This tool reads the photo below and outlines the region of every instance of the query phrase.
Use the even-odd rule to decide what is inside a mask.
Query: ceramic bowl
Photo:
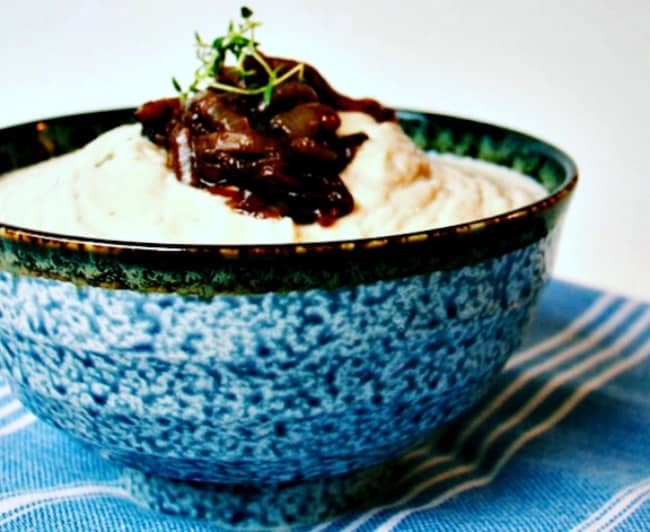
[[[454,117],[403,111],[398,115],[403,128],[422,148],[474,157],[523,171],[545,185],[549,195],[534,205],[471,223],[412,234],[373,239],[298,245],[232,246],[188,246],[90,240],[0,225],[0,360],[16,394],[37,416],[118,461],[140,471],[138,485],[158,477],[233,486],[296,485],[365,470],[399,456],[479,399],[521,340],[552,261],[560,223],[577,180],[576,167],[567,155],[538,139],[502,128]],[[0,173],[77,148],[102,131],[132,120],[132,109],[45,120],[0,131]]]

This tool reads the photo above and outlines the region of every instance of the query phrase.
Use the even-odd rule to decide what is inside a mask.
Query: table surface
[[[650,522],[650,390],[650,304],[554,280],[545,289],[525,344],[509,361],[498,382],[478,406],[448,426],[401,461],[397,492],[385,503],[307,528],[314,531],[425,530],[588,530],[647,530]],[[41,422],[20,405],[0,375],[0,531],[96,531],[129,530],[166,531],[200,531],[219,530],[209,523],[164,515],[140,506],[120,483],[120,469],[53,428]]]

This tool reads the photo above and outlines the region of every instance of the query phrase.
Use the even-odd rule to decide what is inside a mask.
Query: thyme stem
[[[265,103],[269,104],[272,97],[273,89],[296,75],[302,80],[305,65],[301,63],[296,65],[282,75],[278,69],[272,69],[264,57],[259,51],[258,44],[255,39],[255,28],[261,24],[252,20],[253,11],[244,6],[240,11],[243,20],[236,28],[233,20],[229,24],[227,34],[214,40],[211,45],[204,41],[199,34],[195,32],[196,48],[196,55],[201,64],[195,69],[194,78],[187,90],[183,90],[176,78],[172,78],[173,87],[180,93],[181,99],[187,100],[191,95],[211,88],[241,95],[256,95],[263,94]],[[235,65],[230,67],[230,71],[237,76],[243,86],[219,81],[219,75],[231,55],[235,61]],[[263,70],[267,77],[266,84],[260,85],[250,77],[256,74],[255,70],[246,70],[245,63],[247,58],[252,58]]]

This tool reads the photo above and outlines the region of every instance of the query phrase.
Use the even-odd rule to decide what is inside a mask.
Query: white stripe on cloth
[[[0,398],[3,398],[9,395],[11,391],[9,386],[7,385],[0,385]]]
[[[599,317],[602,312],[617,299],[612,294],[605,294],[600,297],[582,314],[577,317],[565,328],[551,337],[536,344],[510,358],[505,367],[506,370],[519,366],[535,358],[544,352],[549,351],[562,345],[573,338],[592,321]]]
[[[628,512],[628,510],[650,495],[650,476],[648,478],[620,490],[595,512],[571,530],[574,532],[579,532],[591,530],[602,530],[605,525],[612,520]]]
[[[386,510],[396,508],[409,502],[423,492],[447,480],[473,471],[478,468],[486,453],[489,445],[505,432],[526,419],[522,412],[532,413],[553,391],[569,381],[571,377],[579,377],[581,373],[586,373],[599,363],[615,357],[639,336],[646,331],[650,317],[650,311],[646,311],[632,326],[609,347],[600,351],[593,356],[563,373],[558,374],[550,381],[518,411],[513,414],[510,418],[494,428],[480,446],[478,458],[469,464],[464,464],[448,470],[444,470],[437,475],[417,485],[409,492],[397,501],[393,503],[375,508],[365,513],[352,523],[343,529],[346,532],[352,531],[380,512]],[[536,428],[545,424],[541,424],[528,431],[508,448],[497,464],[505,463],[510,457],[515,452],[530,439],[527,435],[531,434],[535,437],[554,425],[536,433]],[[626,367],[627,360],[638,358],[637,363],[650,354],[648,350],[649,342],[647,342],[642,349],[614,366],[622,365]],[[494,477],[490,475],[488,480],[484,477],[464,483],[450,490],[454,491],[461,486],[470,485],[467,489],[489,483]],[[602,375],[609,375],[610,371],[606,370],[586,383],[599,382]],[[580,401],[592,389],[587,387],[588,392],[578,396]],[[493,469],[495,476],[502,466]],[[558,418],[558,422],[566,416],[567,412]],[[434,506],[457,493],[453,494],[438,502]],[[578,392],[586,388],[583,384],[578,390]],[[563,412],[564,404],[557,412]],[[411,510],[406,510],[397,515],[407,512],[406,516]],[[473,482],[480,482],[474,487]],[[420,507],[412,510],[419,511]],[[575,392],[571,397],[577,396]]]
[[[452,461],[472,435],[481,425],[513,396],[530,382],[544,373],[579,356],[599,343],[635,311],[639,307],[639,303],[627,302],[592,332],[589,336],[554,356],[546,359],[524,371],[469,421],[466,427],[457,438],[449,454],[435,456],[430,459],[419,464],[400,480],[401,484],[416,475],[441,463]],[[579,332],[579,328],[569,326],[564,332],[572,328],[572,334]],[[590,320],[581,320],[582,326],[587,325]],[[589,312],[592,318],[597,317],[596,313]],[[536,353],[541,354],[543,352],[533,348]],[[598,307],[602,312],[603,308],[599,305],[593,306]],[[569,337],[564,337],[565,342]]]
[[[73,499],[102,496],[107,497],[114,497],[128,500],[141,506],[141,503],[126,490],[118,485],[106,483],[108,484],[99,484],[73,485],[9,497],[0,501],[0,526],[4,525],[33,510]]]
[[[630,356],[620,361],[581,385],[553,414],[537,425],[526,431],[508,447],[488,473],[480,477],[472,478],[449,489],[425,504],[414,508],[403,510],[389,519],[377,528],[376,532],[387,532],[394,529],[397,524],[410,515],[417,512],[429,510],[443,503],[452,497],[471,489],[484,486],[490,483],[520,448],[530,441],[552,428],[574,410],[587,395],[630,368],[640,363],[650,356],[650,340]],[[471,464],[473,470],[479,469],[481,456]],[[350,530],[349,526],[346,530]]]
[[[22,406],[18,400],[12,400],[2,407],[0,407],[0,419],[7,417],[21,409],[22,409]]]
[[[609,531],[613,530],[630,517],[650,499],[650,490],[646,490],[643,494],[619,515],[614,521],[607,523],[605,527],[599,528],[590,527],[588,532],[599,532],[603,530]],[[645,526],[649,525],[646,521]]]
[[[569,369],[553,377],[514,415],[507,421],[498,426],[481,445],[481,452],[494,442],[501,435],[520,423],[542,404],[555,390],[595,368],[602,363],[619,356],[621,351],[638,338],[646,329],[650,320],[650,311],[646,311],[639,320],[622,335],[609,347],[601,350]]]
[[[20,490],[12,491],[4,493],[0,497],[0,504],[6,500],[12,499],[19,496],[23,496],[33,494],[35,490],[33,489],[24,489]],[[71,488],[80,487],[86,486],[90,484],[95,484],[95,482],[90,482],[86,480],[81,481],[66,483],[48,488],[48,492],[54,489],[59,489],[59,487]],[[119,483],[110,481],[105,483],[101,483],[104,485],[113,485],[117,486]]]
[[[13,421],[3,426],[0,426],[0,437],[3,437],[23,429],[35,422],[38,419],[32,413],[28,412],[20,417]]]

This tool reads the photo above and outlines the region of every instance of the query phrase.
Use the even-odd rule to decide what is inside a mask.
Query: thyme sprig
[[[283,64],[273,70],[259,50],[254,31],[262,24],[252,19],[253,11],[244,5],[240,11],[242,21],[236,25],[232,20],[229,24],[227,35],[214,39],[212,43],[205,42],[197,32],[195,33],[196,47],[196,56],[200,63],[194,73],[194,79],[185,91],[175,77],[171,83],[180,94],[181,99],[186,100],[192,95],[211,88],[227,92],[245,95],[262,95],[266,104],[270,103],[274,88],[296,75],[302,80],[305,65],[301,62],[285,72]],[[267,76],[267,82],[263,85],[254,82],[252,78],[257,72],[244,68],[247,58],[255,60],[262,68]],[[229,71],[242,84],[238,85],[218,81],[217,76],[225,66]],[[227,66],[230,58],[234,64]]]

